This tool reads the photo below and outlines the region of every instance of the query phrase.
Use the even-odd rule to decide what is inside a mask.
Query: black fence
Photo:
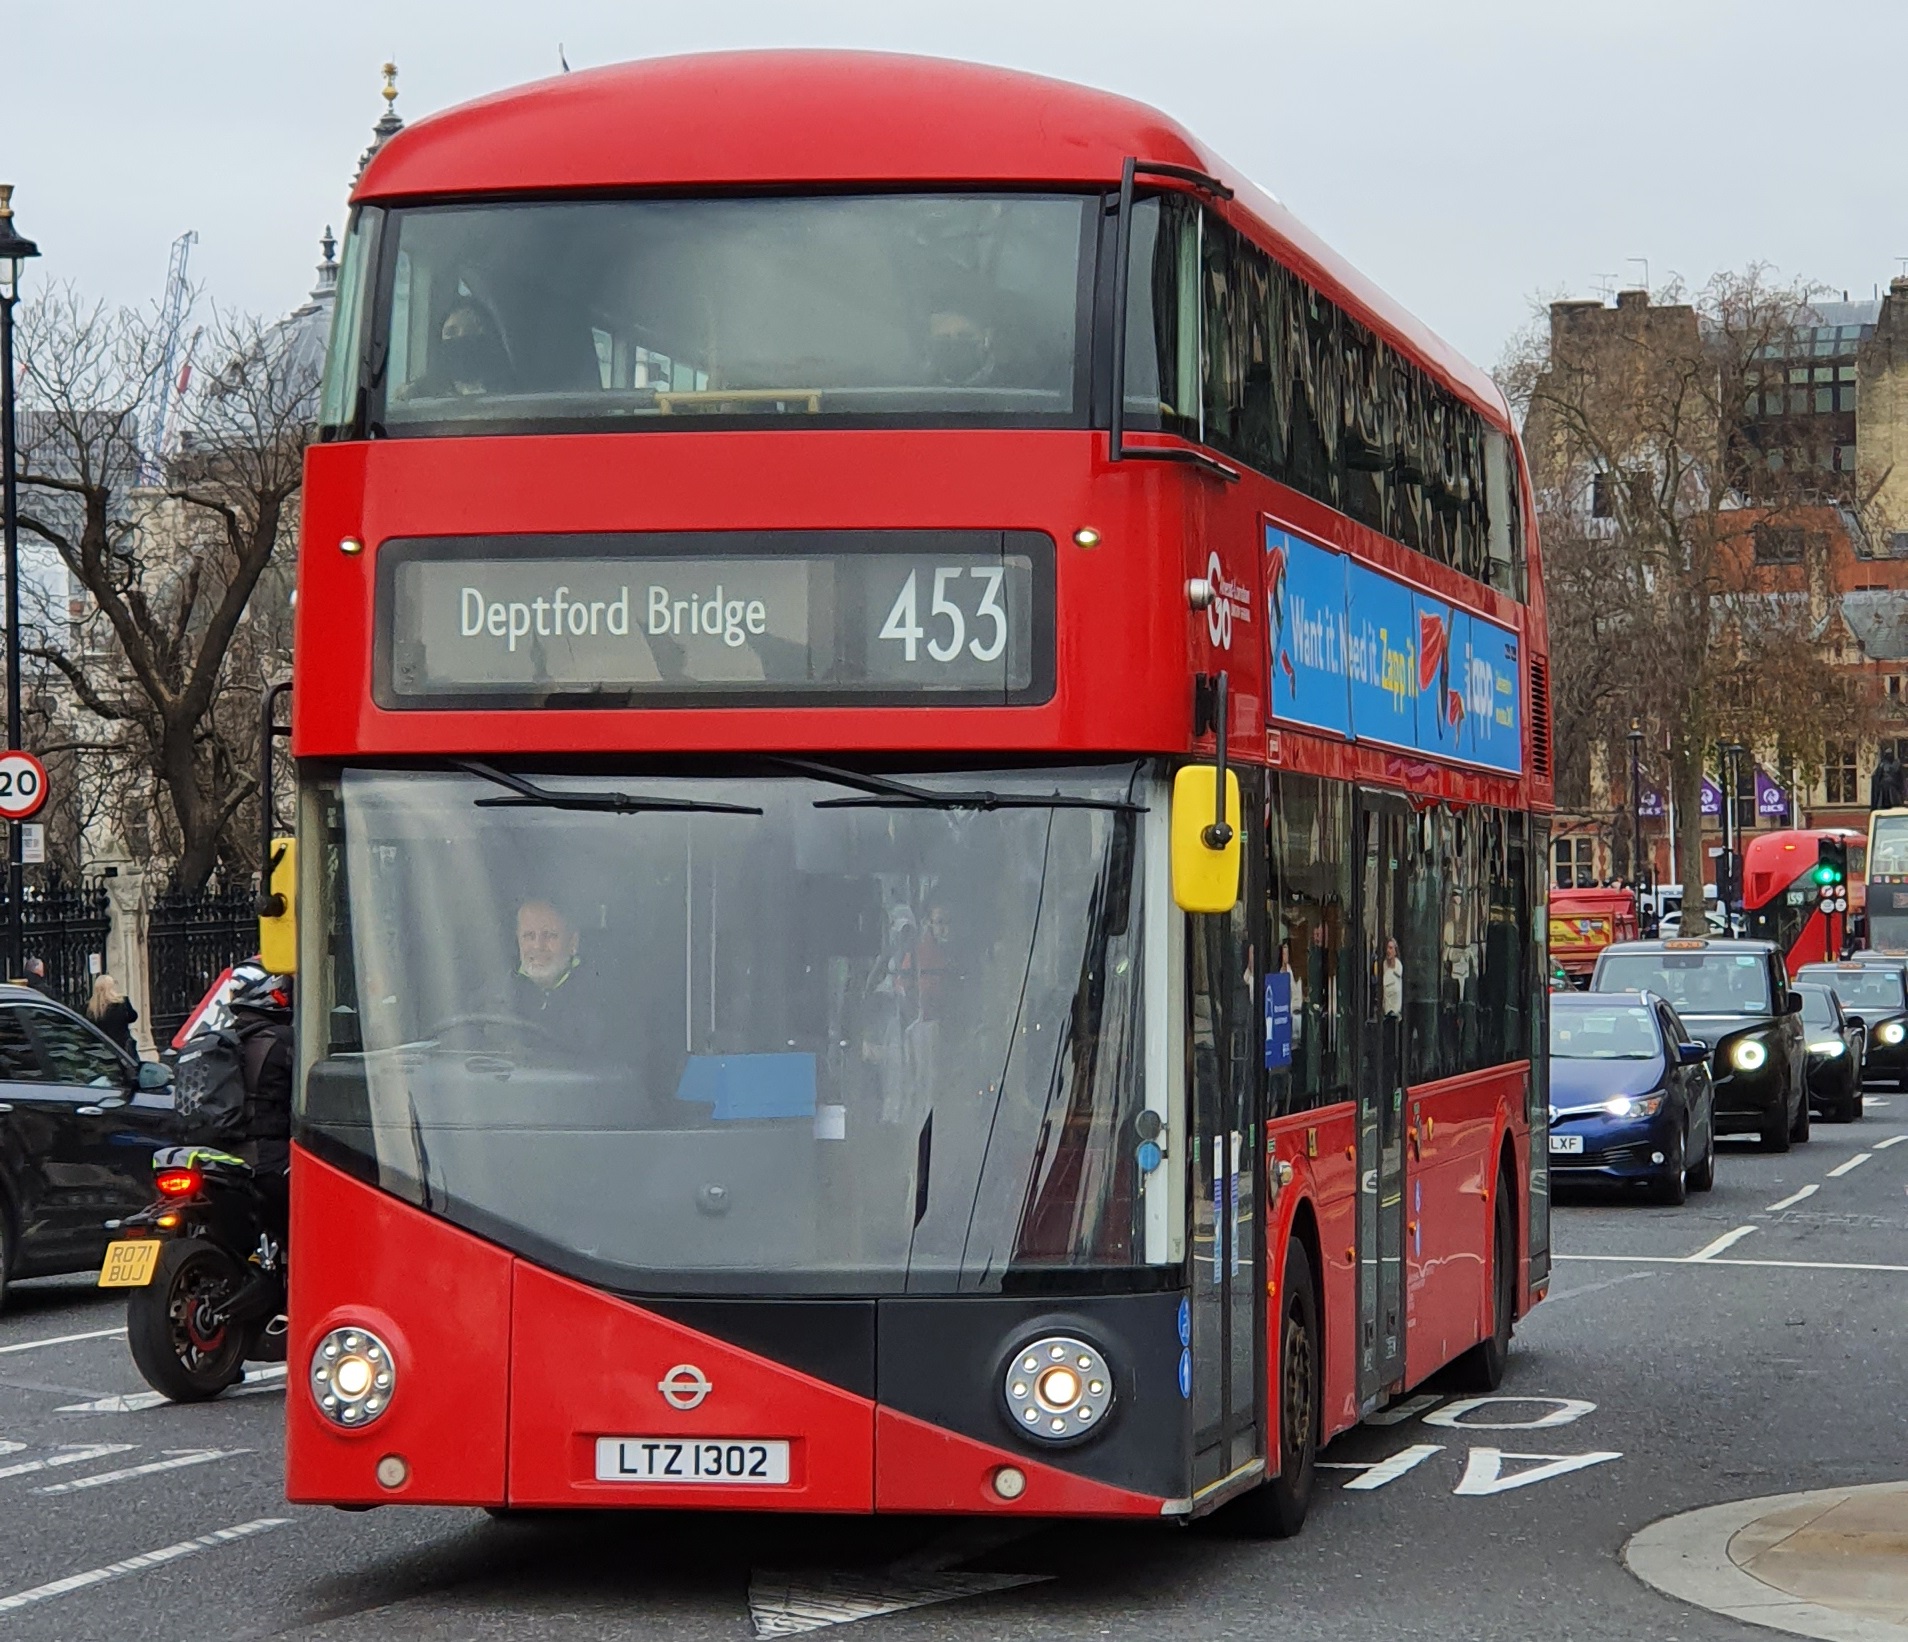
[[[76,1009],[83,1008],[90,995],[94,975],[103,966],[110,921],[109,894],[102,883],[95,881],[73,884],[50,874],[42,886],[27,885],[21,911],[23,960],[40,959],[45,965],[47,991]],[[9,926],[9,911],[5,894],[4,873],[0,871],[0,931]]]
[[[154,1041],[162,1047],[186,1019],[222,970],[257,952],[259,938],[254,886],[248,880],[235,884],[212,883],[195,892],[169,887],[154,899],[149,912],[147,944],[151,1023]]]

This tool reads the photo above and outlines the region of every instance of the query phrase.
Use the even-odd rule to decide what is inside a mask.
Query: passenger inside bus
[[[465,298],[453,305],[439,327],[437,346],[433,349],[428,372],[410,385],[410,394],[419,397],[468,397],[509,390],[512,375],[508,356],[491,318],[476,301]]]

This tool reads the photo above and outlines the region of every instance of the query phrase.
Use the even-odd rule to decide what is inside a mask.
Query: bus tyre
[[[244,1280],[237,1264],[224,1250],[205,1240],[189,1238],[167,1243],[161,1250],[150,1284],[130,1291],[127,1313],[128,1344],[137,1369],[150,1386],[173,1402],[194,1402],[213,1398],[241,1376],[246,1336],[242,1327],[209,1321],[208,1309],[228,1300]]]
[[[1222,1523],[1232,1531],[1251,1538],[1290,1538],[1302,1529],[1314,1492],[1322,1397],[1322,1347],[1312,1269],[1304,1246],[1294,1240],[1289,1246],[1283,1275],[1279,1352],[1273,1390],[1279,1401],[1280,1473],[1231,1503],[1221,1514]]]
[[[1481,1393],[1494,1392],[1501,1384],[1507,1366],[1515,1307],[1516,1245],[1509,1185],[1500,1175],[1494,1217],[1491,1277],[1492,1316],[1490,1333],[1453,1363],[1453,1376],[1460,1389]]]

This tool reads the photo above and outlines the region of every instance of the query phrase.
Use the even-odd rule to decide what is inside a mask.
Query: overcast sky
[[[1908,49],[1905,0],[1322,0],[720,0],[303,0],[0,0],[0,59],[6,66],[0,181],[14,181],[19,226],[45,253],[32,274],[128,303],[159,296],[172,239],[197,229],[191,272],[219,302],[270,314],[295,306],[310,285],[320,230],[342,222],[345,192],[378,111],[379,64],[394,55],[406,119],[557,70],[560,42],[573,68],[694,50],[802,45],[904,50],[990,61],[1110,88],[1165,109],[1288,204],[1353,261],[1477,361],[1493,365],[1538,298],[1642,280],[1689,279],[1756,261],[1863,297],[1901,270],[1908,251],[1908,167],[1895,67]]]

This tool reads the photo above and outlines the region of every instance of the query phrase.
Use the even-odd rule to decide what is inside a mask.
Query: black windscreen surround
[[[737,532],[394,540],[379,548],[374,697],[383,708],[567,708],[776,703],[1025,705],[1050,700],[1054,685],[1053,546],[1038,532]]]

